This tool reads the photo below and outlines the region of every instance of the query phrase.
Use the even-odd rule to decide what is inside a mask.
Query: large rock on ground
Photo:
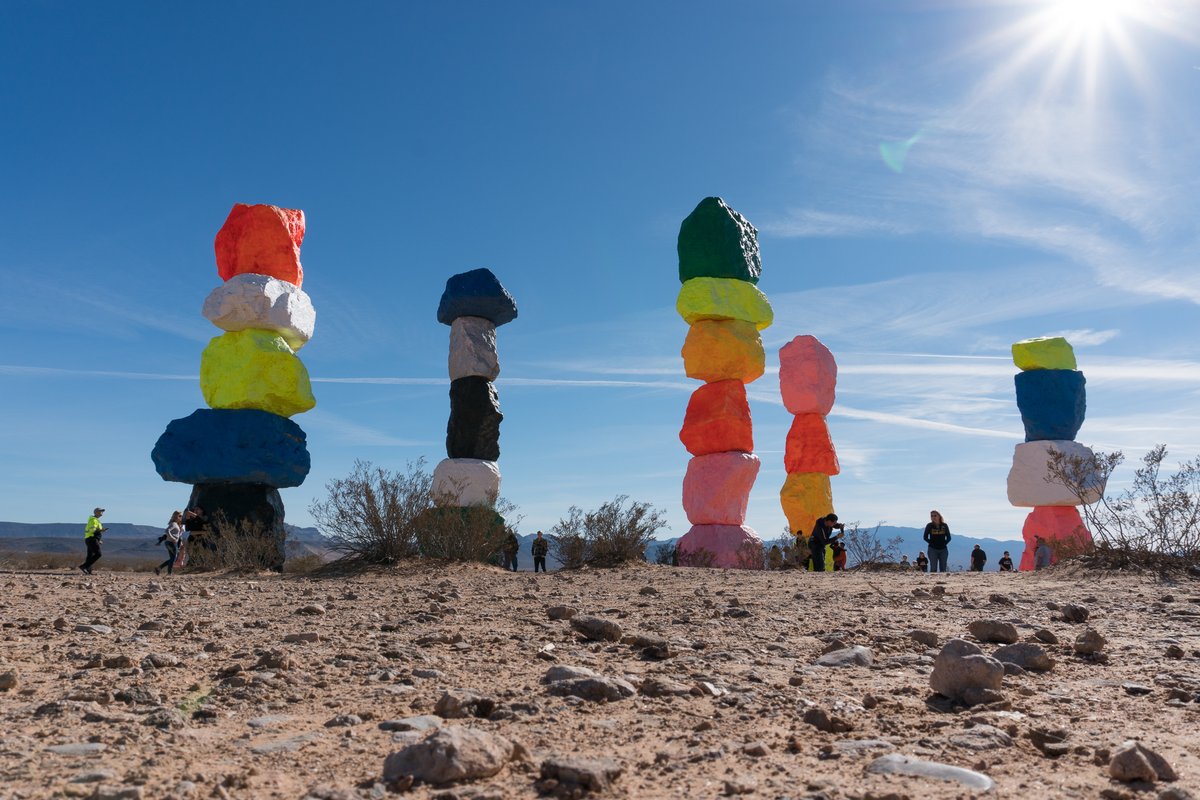
[[[739,568],[762,569],[762,541],[752,529],[746,526],[728,525],[695,525],[676,543],[680,566],[695,565],[699,566],[710,565],[721,568]]]
[[[704,319],[730,319],[750,322],[759,330],[769,327],[773,320],[773,312],[765,296],[752,284],[741,280],[722,278],[693,278],[683,283],[677,301],[677,311],[689,325]]]
[[[518,313],[515,301],[491,271],[485,268],[481,268],[452,276],[448,280],[437,311],[437,321],[450,326],[456,318],[466,316],[481,317],[487,319],[497,326],[505,324],[516,318]]]
[[[1020,341],[1012,344],[1012,354],[1015,365],[1022,370],[1039,370],[1043,369],[1064,370],[1076,370],[1077,364],[1073,349],[1064,337],[1040,337]]]
[[[793,473],[788,475],[780,491],[781,505],[793,535],[808,536],[817,519],[835,512],[833,502],[829,475],[822,473]]]
[[[695,391],[689,400],[683,425],[679,435],[680,439],[690,453],[697,456],[730,451],[751,452],[753,448],[752,422],[744,384],[735,380],[726,380],[706,384]]]
[[[1026,518],[1022,531],[1025,547],[1019,566],[1019,570],[1034,570],[1036,540],[1039,535],[1049,544],[1053,553],[1056,549],[1073,555],[1085,551],[1091,547],[1093,540],[1076,506],[1052,506],[1048,507],[1036,507]],[[1052,563],[1057,560],[1057,553],[1052,558]]]
[[[757,238],[757,231],[747,219],[729,207],[720,197],[707,197],[681,223],[677,244],[679,263],[679,274],[681,282],[700,277],[735,279],[752,283],[758,283],[762,267]]]
[[[448,363],[449,376],[452,381],[462,378],[479,376],[493,382],[500,374],[498,358],[495,324],[483,317],[463,316],[453,320],[451,327]]]
[[[689,522],[696,525],[716,524],[741,526],[745,521],[749,495],[760,468],[759,458],[751,453],[733,452],[720,452],[692,458],[689,462],[683,484],[683,506]]]
[[[226,333],[212,339],[201,355],[200,386],[206,402],[212,409],[256,409],[287,417],[310,410],[315,403],[307,370],[281,336],[271,331],[251,329]]]
[[[828,415],[834,403],[837,372],[836,362],[831,352],[821,342],[810,334],[796,337],[779,350],[779,376],[781,392],[785,407],[793,415],[812,413]]]
[[[450,395],[451,410],[447,428],[446,448],[448,457],[452,459],[476,459],[495,462],[499,457],[499,430],[503,417],[499,407],[498,397],[494,384],[484,377],[472,376],[457,379],[451,382]]]
[[[837,475],[840,471],[840,467],[824,416],[817,413],[796,414],[786,438],[784,463],[786,473],[823,473],[829,475]]]
[[[264,569],[282,570],[285,557],[286,528],[284,524],[284,506],[279,493],[274,487],[256,483],[202,483],[194,486],[187,507],[201,509],[208,521],[207,539],[219,553],[223,548],[241,547],[244,561],[248,557]],[[202,564],[205,560],[197,553],[189,558],[192,563]]]
[[[431,490],[435,503],[439,506],[458,506],[491,505],[500,494],[501,476],[497,464],[488,460],[464,459],[445,459],[436,466],[433,473]]]
[[[202,310],[203,316],[219,328],[226,331],[257,329],[272,331],[280,335],[292,349],[298,351],[312,336],[315,324],[315,311],[308,295],[295,284],[266,275],[243,273],[232,277],[212,291],[205,301]]]
[[[955,638],[948,641],[935,659],[933,671],[930,675],[930,687],[936,692],[948,698],[970,705],[995,701],[1001,698],[999,691],[1004,677],[1004,667],[998,660],[983,654],[979,647],[967,641]]]
[[[1026,441],[1053,440],[1073,440],[1082,426],[1086,411],[1085,379],[1083,373],[1072,370],[1041,369],[1018,373],[1014,376],[1017,402],[1026,433]]]
[[[216,235],[214,246],[219,275],[225,281],[238,274],[251,273],[271,276],[301,286],[304,277],[299,255],[305,232],[304,211],[267,205],[248,205],[239,203],[234,205],[224,224]]]
[[[761,377],[765,369],[765,351],[757,329],[753,323],[739,320],[699,320],[690,327],[681,352],[684,362],[685,371],[688,377],[709,382],[731,379],[749,383]]]
[[[300,486],[309,472],[311,461],[306,446],[306,435],[298,425],[285,417],[258,410],[199,409],[187,417],[171,421],[153,449],[152,458],[159,475],[165,480],[192,484],[205,483],[257,483],[279,488]]]
[[[1091,467],[1094,454],[1088,447],[1073,441],[1049,440],[1022,443],[1015,446],[1014,459],[1007,481],[1008,497],[1011,504],[1020,507],[1057,506],[1071,506],[1094,503],[1104,495],[1105,483]],[[1067,461],[1062,465],[1073,472],[1078,467],[1079,495],[1051,477],[1051,457],[1054,452],[1061,453]]]
[[[513,757],[514,747],[511,741],[490,732],[459,726],[449,726],[435,731],[424,738],[388,755],[383,766],[384,781],[394,781],[410,776],[419,782],[436,785],[476,780],[497,775]]]

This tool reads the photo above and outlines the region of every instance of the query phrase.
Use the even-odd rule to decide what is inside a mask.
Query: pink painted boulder
[[[762,569],[762,542],[752,529],[743,525],[695,525],[676,543],[680,566],[704,566],[725,568]]]
[[[689,462],[683,485],[683,506],[688,519],[694,525],[726,525],[741,526],[745,521],[749,495],[760,468],[759,458],[751,453],[733,452],[721,452],[692,458]]]
[[[789,413],[795,415],[813,413],[827,416],[834,403],[837,372],[836,362],[831,352],[821,342],[811,335],[802,335],[795,338],[779,350],[779,377],[783,402]]]
[[[1050,546],[1052,553],[1052,563],[1057,562],[1059,558],[1080,553],[1090,547],[1093,541],[1091,534],[1086,528],[1077,507],[1073,506],[1038,506],[1027,516],[1022,531],[1025,547],[1019,567],[1020,570],[1033,570],[1035,562],[1036,537],[1041,536]]]

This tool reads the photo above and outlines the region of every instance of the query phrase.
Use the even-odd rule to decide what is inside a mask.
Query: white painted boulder
[[[760,468],[759,458],[752,453],[734,452],[722,452],[694,457],[689,461],[683,484],[683,506],[688,519],[693,525],[723,525],[742,526],[745,521],[749,495]]]
[[[491,505],[499,495],[501,480],[500,472],[496,462],[465,458],[443,459],[434,469],[431,489],[435,504],[439,506],[460,507],[479,505]]]
[[[455,380],[466,377],[481,376],[493,382],[500,372],[496,342],[496,325],[485,317],[463,316],[452,320],[451,327],[448,364],[450,380]]]
[[[1044,440],[1018,444],[1015,449],[1012,467],[1008,476],[1007,489],[1010,503],[1016,507],[1071,506],[1094,503],[1104,495],[1105,483],[1090,467],[1094,455],[1091,449],[1074,441],[1058,440]],[[1074,481],[1079,483],[1082,497],[1051,477],[1051,457],[1054,452],[1062,453],[1068,461],[1063,466],[1068,469],[1080,469]]]
[[[245,273],[234,276],[212,291],[205,300],[202,311],[204,317],[224,331],[235,332],[250,329],[269,330],[279,334],[295,352],[312,338],[315,325],[315,311],[308,295],[295,284],[266,275]]]

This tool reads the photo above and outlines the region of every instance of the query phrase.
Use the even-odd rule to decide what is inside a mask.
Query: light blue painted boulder
[[[199,409],[189,416],[171,421],[153,449],[152,456],[157,472],[164,480],[192,484],[229,483],[255,483],[277,488],[295,487],[302,484],[311,466],[304,430],[289,419],[269,412],[253,409]]]
[[[467,316],[482,317],[499,326],[511,321],[517,317],[518,313],[515,301],[490,270],[481,268],[449,277],[438,307],[437,318],[439,322],[450,326],[456,318]]]
[[[1083,373],[1076,370],[1041,369],[1021,372],[1015,375],[1016,398],[1026,433],[1026,442],[1053,440],[1074,440],[1084,421],[1086,408],[1085,379]]]

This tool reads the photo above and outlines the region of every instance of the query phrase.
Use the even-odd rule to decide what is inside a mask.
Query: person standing
[[[930,572],[947,572],[948,545],[952,537],[948,526],[939,511],[933,510],[930,514],[931,521],[925,526],[923,538],[927,545],[928,556],[930,563],[929,568]]]
[[[844,524],[838,523],[837,514],[831,513],[816,521],[808,542],[812,571],[825,571],[825,549],[830,540],[830,532],[836,528],[844,531]]]
[[[1036,536],[1036,545],[1034,557],[1034,567],[1036,571],[1051,566],[1052,562],[1052,552],[1050,547],[1043,537]]]
[[[166,546],[168,553],[168,558],[154,569],[156,575],[160,574],[163,568],[167,569],[167,574],[171,576],[178,553],[178,549],[183,536],[182,513],[176,509],[172,515],[164,534],[158,541]]]
[[[970,555],[970,571],[982,572],[987,559],[986,552],[981,549],[980,545],[975,544]]]
[[[84,536],[87,556],[85,562],[78,567],[84,573],[90,575],[93,571],[92,567],[101,557],[101,543],[102,535],[107,529],[101,523],[99,519],[105,512],[104,508],[96,507],[86,523]]]
[[[548,551],[548,540],[545,539],[542,531],[538,530],[534,540],[531,545],[531,552],[533,557],[534,567],[534,572],[537,573],[540,567],[541,572],[546,573],[546,558]]]
[[[502,549],[504,556],[506,569],[516,572],[518,567],[519,540],[517,538],[514,531],[510,530],[503,544]]]
[[[1009,551],[1004,551],[1002,558],[998,562],[999,571],[1013,571],[1013,562],[1009,553]]]

